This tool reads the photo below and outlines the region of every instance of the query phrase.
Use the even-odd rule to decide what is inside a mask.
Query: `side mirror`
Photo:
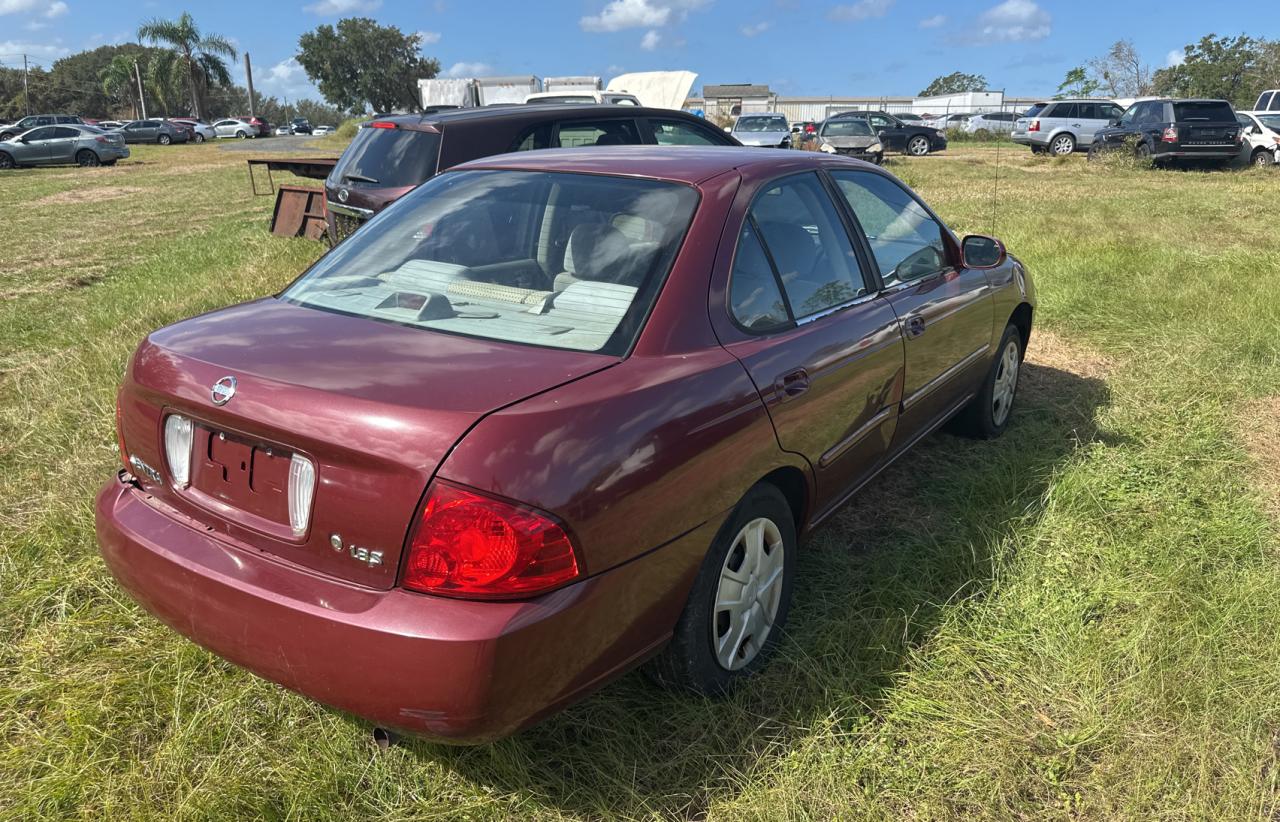
[[[1000,266],[1005,260],[1007,255],[1003,244],[997,239],[983,235],[968,235],[963,238],[961,245],[962,264],[968,269],[991,269]]]

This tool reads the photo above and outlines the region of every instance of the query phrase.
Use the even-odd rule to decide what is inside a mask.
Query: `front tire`
[[[921,157],[928,155],[930,151],[930,146],[928,138],[921,135],[917,135],[909,140],[907,144],[907,153],[912,156]]]
[[[1276,161],[1274,156],[1271,151],[1265,148],[1257,148],[1254,152],[1251,158],[1251,163],[1256,166],[1263,167],[1271,165]]]
[[[726,694],[742,680],[763,668],[778,644],[788,614],[796,561],[797,536],[794,515],[786,499],[774,484],[759,483],[747,492],[716,536],[704,560],[669,645],[647,670],[658,683],[710,696]]]
[[[1011,323],[1005,330],[993,361],[978,393],[956,418],[954,427],[957,433],[980,439],[992,439],[1002,434],[1008,425],[1016,395],[1024,353],[1021,332]]]
[[[1037,145],[1031,145],[1030,147],[1032,154],[1043,154],[1047,151],[1046,147]]]
[[[1076,148],[1076,140],[1072,134],[1060,134],[1051,141],[1049,149],[1051,154],[1055,156],[1067,156],[1073,153]]]
[[[83,167],[93,167],[101,165],[101,161],[97,154],[91,150],[87,149],[83,149],[77,153],[76,158],[77,164]]]
[[[201,133],[196,133],[194,137],[194,142],[198,144],[205,142],[205,138]]]

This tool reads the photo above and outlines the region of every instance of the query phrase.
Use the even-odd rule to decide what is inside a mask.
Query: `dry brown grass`
[[[143,188],[124,186],[99,186],[101,187],[71,189],[42,197],[32,202],[32,206],[66,205],[91,202],[95,203],[123,198],[142,192]]]
[[[1268,512],[1280,522],[1280,394],[1247,402],[1243,407],[1238,421],[1241,438],[1254,464],[1257,485],[1263,493]]]

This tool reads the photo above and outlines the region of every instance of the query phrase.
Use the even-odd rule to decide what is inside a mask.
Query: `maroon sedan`
[[[134,355],[118,400],[122,470],[99,495],[95,512],[102,554],[117,579],[148,610],[194,641],[270,680],[388,727],[452,741],[484,741],[521,729],[649,659],[661,681],[715,695],[763,666],[786,621],[800,539],[910,446],[949,419],[975,436],[994,437],[1007,426],[1036,300],[1024,267],[990,237],[957,238],[903,183],[873,165],[814,152],[767,153],[731,148],[596,147],[503,155],[459,166],[421,185],[331,252],[280,294],[184,321],[149,335]]]

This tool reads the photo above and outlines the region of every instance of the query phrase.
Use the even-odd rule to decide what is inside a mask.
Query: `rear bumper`
[[[1158,159],[1203,159],[1224,160],[1233,159],[1241,154],[1241,146],[1214,146],[1201,148],[1193,147],[1181,147],[1174,149],[1161,151],[1157,150],[1154,156]]]
[[[505,736],[557,710],[639,663],[668,640],[715,527],[709,523],[630,563],[533,600],[517,602],[475,602],[420,595],[399,589],[371,590],[316,575],[220,537],[120,479],[111,480],[96,501],[97,534],[103,558],[116,579],[145,609],[179,632],[235,664],[314,699],[385,726],[445,741],[477,743]]]

